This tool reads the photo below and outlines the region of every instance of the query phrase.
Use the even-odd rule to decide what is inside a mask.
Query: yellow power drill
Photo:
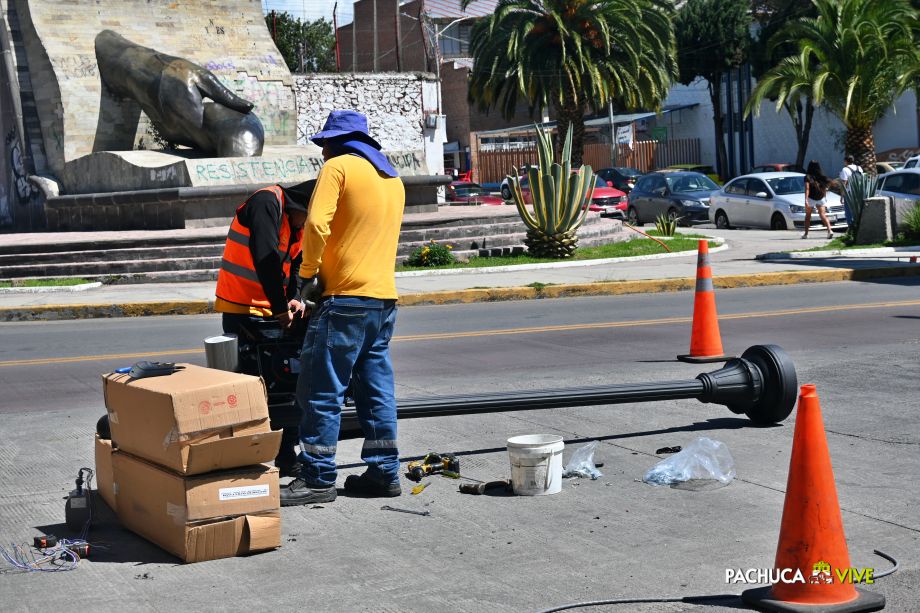
[[[407,478],[416,482],[420,482],[425,476],[438,473],[447,476],[455,478],[459,478],[459,460],[456,456],[433,453],[429,453],[424,458],[407,463]]]

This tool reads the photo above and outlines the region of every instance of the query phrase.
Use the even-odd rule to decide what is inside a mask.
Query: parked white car
[[[904,169],[908,169],[917,168],[920,163],[920,155],[908,158],[905,162],[903,166]]]
[[[897,170],[880,176],[876,194],[891,197],[896,211],[895,215],[900,225],[904,216],[920,202],[920,168],[915,167]]]
[[[709,220],[719,228],[730,228],[734,226],[762,228],[781,230],[804,227],[805,213],[805,174],[790,172],[772,172],[745,175],[734,179],[712,194],[710,201]],[[832,227],[847,228],[844,209],[840,196],[832,192],[827,192],[828,207],[827,215]],[[811,226],[822,225],[817,211],[812,211]]]

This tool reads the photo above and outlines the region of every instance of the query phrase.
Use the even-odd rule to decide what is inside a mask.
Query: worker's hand
[[[304,303],[296,299],[291,299],[288,303],[289,310],[294,318],[303,317],[309,313],[309,310]]]
[[[289,311],[290,310],[286,310],[280,313],[279,313],[274,316],[275,318],[280,324],[283,329],[287,329],[290,328],[294,320],[294,314]]]

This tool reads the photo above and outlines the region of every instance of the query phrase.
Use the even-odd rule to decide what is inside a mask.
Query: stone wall
[[[177,2],[169,0],[108,0],[101,2],[66,0],[55,2],[37,0],[14,0],[23,35],[50,172],[60,174],[65,163],[94,151],[133,149],[146,134],[146,122],[137,116],[118,111],[121,103],[104,93],[97,67],[94,43],[97,33],[108,28],[134,42],[171,55],[182,57],[209,69],[231,89],[257,104],[254,110],[265,127],[267,145],[292,145],[296,135],[295,110],[291,76],[265,25],[260,0],[199,0],[195,2]]]
[[[370,134],[380,142],[384,150],[423,150],[425,137],[425,119],[430,109],[436,109],[436,99],[426,100],[423,91],[427,83],[436,84],[434,76],[423,73],[361,73],[355,74],[342,73],[338,74],[300,74],[293,77],[298,112],[297,123],[297,143],[303,145],[308,143],[309,136],[319,131],[331,110],[346,109],[358,111],[368,116]]]

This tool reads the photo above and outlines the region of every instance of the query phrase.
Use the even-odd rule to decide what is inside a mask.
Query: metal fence
[[[622,144],[617,146],[616,165],[630,167],[646,172],[676,164],[701,164],[700,153],[700,140],[696,138],[665,141],[635,141],[631,147]]]
[[[700,164],[700,142],[698,138],[666,141],[634,141],[632,148],[625,145],[618,145],[615,157],[611,144],[605,143],[589,143],[584,145],[583,163],[589,165],[595,170],[612,166],[627,166],[646,172],[676,164]],[[537,163],[538,155],[535,147],[527,147],[514,150],[492,151],[479,150],[476,171],[476,180],[482,183],[493,183],[502,181],[511,172],[512,168]]]

